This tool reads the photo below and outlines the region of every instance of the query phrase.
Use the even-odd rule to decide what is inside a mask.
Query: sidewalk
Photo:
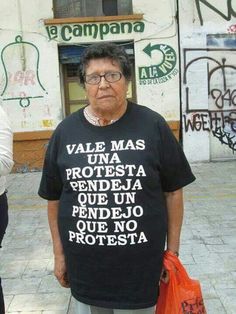
[[[182,242],[180,256],[190,275],[201,281],[206,307],[209,314],[236,314],[236,161],[191,165],[197,180],[185,189],[185,216],[182,234]],[[37,196],[37,191],[41,173],[26,173],[24,174],[11,174],[8,178],[8,191],[10,214],[10,222],[3,243],[3,247],[0,252],[0,276],[2,277],[7,313],[36,314],[73,314],[73,303],[69,290],[60,287],[53,275],[53,258],[49,230],[47,223],[46,202]]]

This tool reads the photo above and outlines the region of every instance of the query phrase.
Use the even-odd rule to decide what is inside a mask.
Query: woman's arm
[[[13,160],[13,154],[12,150],[13,142],[13,136],[9,121],[5,113],[1,107],[0,110],[0,176],[3,176],[9,173],[10,173],[11,170],[14,163]]]
[[[60,284],[64,287],[68,288],[69,286],[67,275],[64,253],[59,233],[58,224],[58,217],[59,201],[48,201],[48,218],[51,235],[53,244],[54,260],[54,273]]]
[[[167,249],[171,251],[177,255],[179,254],[180,240],[181,229],[182,225],[184,208],[183,203],[183,191],[184,190],[180,189],[175,191],[165,193],[166,199],[168,219],[167,242]],[[168,284],[169,279],[169,275],[167,270],[164,268],[162,269],[161,280]]]
[[[179,253],[180,241],[180,237],[183,219],[184,206],[183,205],[183,191],[184,190],[180,189],[172,192],[165,193],[166,197],[167,210],[168,214],[168,222],[167,243],[167,249],[175,253]]]

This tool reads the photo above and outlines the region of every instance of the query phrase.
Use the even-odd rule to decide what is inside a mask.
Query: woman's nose
[[[99,88],[106,88],[110,86],[109,82],[104,78],[106,77],[101,77],[101,81],[99,83]]]

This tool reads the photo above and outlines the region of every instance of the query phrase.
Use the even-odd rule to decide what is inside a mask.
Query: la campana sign
[[[106,37],[112,34],[116,35],[120,34],[143,33],[145,29],[145,24],[141,21],[136,21],[134,22],[122,22],[100,23],[94,23],[74,24],[54,25],[46,26],[46,30],[49,38],[49,40],[61,40],[67,42],[83,37],[83,38],[102,39],[100,40],[106,39]]]

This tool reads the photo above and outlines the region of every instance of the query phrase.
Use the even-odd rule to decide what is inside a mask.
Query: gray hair
[[[108,42],[99,42],[101,43],[96,43],[91,45],[86,48],[81,58],[79,66],[78,73],[80,81],[81,84],[84,85],[85,81],[86,66],[88,65],[90,60],[95,59],[107,58],[117,62],[120,66],[122,73],[126,79],[126,80],[130,80],[131,78],[131,63],[128,55],[122,47],[114,43]]]

